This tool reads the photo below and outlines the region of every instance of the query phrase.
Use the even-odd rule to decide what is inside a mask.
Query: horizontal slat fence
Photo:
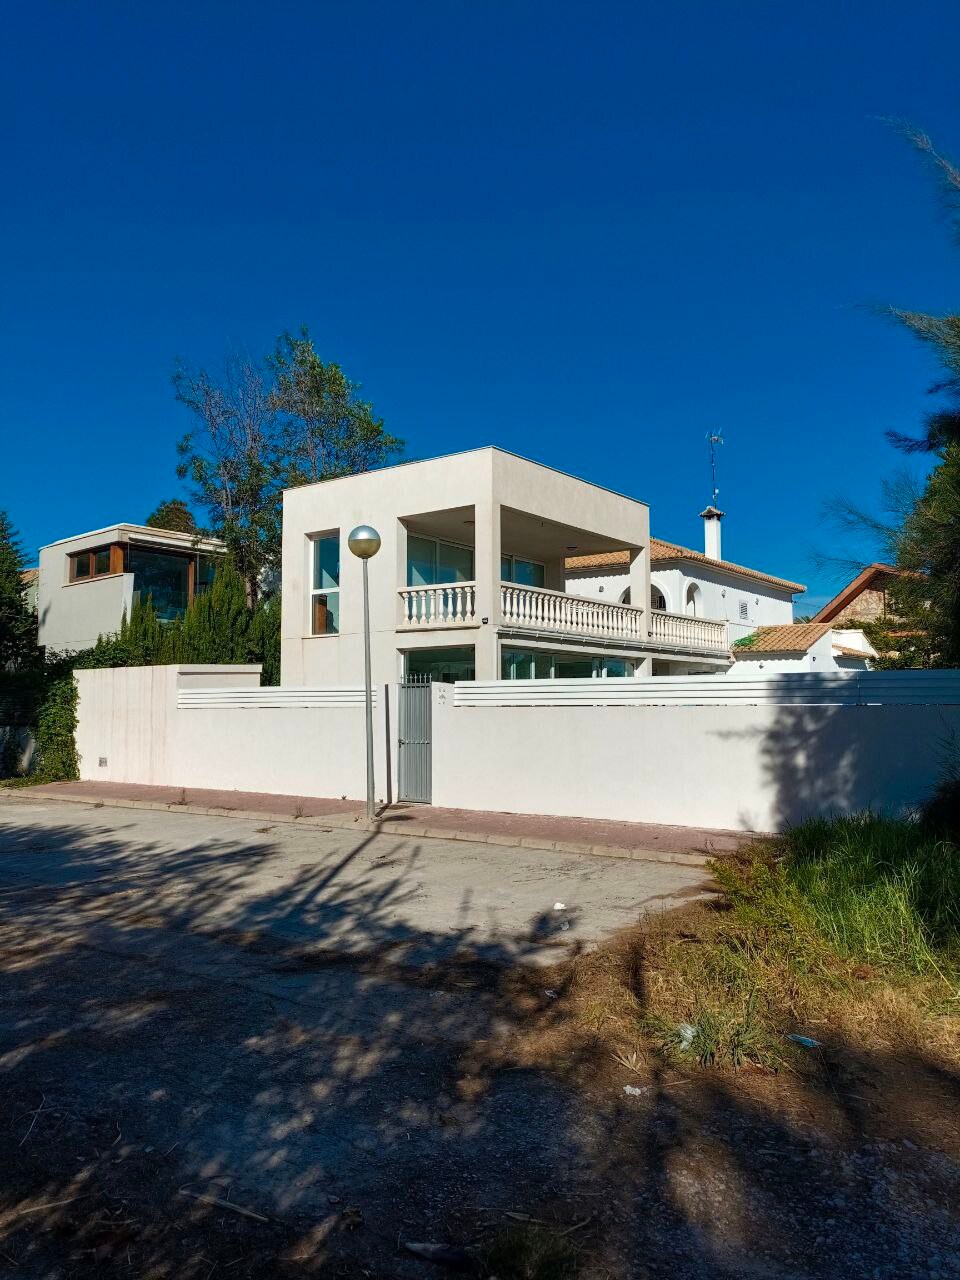
[[[793,673],[753,679],[707,676],[662,677],[643,679],[627,677],[589,679],[458,682],[454,687],[455,707],[498,706],[599,706],[622,705],[653,706],[782,705],[960,705],[960,670],[875,671],[843,673]]]
[[[350,686],[323,688],[306,688],[279,686],[255,688],[190,688],[177,690],[177,707],[182,710],[213,709],[264,709],[317,708],[355,706],[364,706],[364,687]],[[376,688],[372,699],[376,704]]]

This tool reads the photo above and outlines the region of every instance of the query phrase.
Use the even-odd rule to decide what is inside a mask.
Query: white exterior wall
[[[284,494],[281,647],[282,685],[353,685],[363,680],[362,603],[362,567],[346,546],[347,533],[358,524],[372,524],[382,536],[381,550],[369,563],[373,679],[378,685],[394,681],[401,675],[399,651],[420,647],[475,646],[477,678],[494,678],[499,675],[501,508],[506,507],[552,522],[642,548],[630,569],[639,601],[649,595],[649,519],[646,505],[496,449],[487,448],[290,489]],[[458,507],[472,507],[473,526],[464,526],[462,541],[473,542],[477,609],[480,620],[475,626],[399,631],[398,591],[406,586],[406,519]],[[340,535],[340,634],[335,636],[310,635],[311,537],[335,530]],[[563,590],[563,555],[546,566],[548,587]],[[557,635],[549,647],[562,650],[564,637]],[[522,554],[522,547],[502,550]]]
[[[81,780],[129,782],[156,785],[356,799],[366,796],[364,708],[362,702],[342,706],[251,709],[233,707],[177,709],[177,690],[218,687],[227,689],[258,688],[260,667],[159,667],[77,670],[78,700],[77,745]],[[378,798],[391,799],[395,765],[393,743],[387,749],[387,700],[379,690],[375,710],[375,772]],[[394,712],[391,732],[397,730]]]
[[[941,741],[948,732],[960,733],[960,706],[575,706],[453,707],[453,686],[435,685],[433,730],[434,804],[459,808],[573,816],[729,829],[776,831],[807,816],[872,809],[895,813],[923,801],[943,771]]]
[[[133,575],[127,573],[106,575],[73,583],[69,582],[69,556],[75,552],[98,547],[121,540],[119,526],[45,546],[40,550],[38,588],[38,642],[53,652],[74,652],[93,646],[99,637],[119,630],[125,607],[129,611],[132,601]]]
[[[658,587],[665,596],[667,612],[688,614],[687,593],[691,584],[699,588],[697,615],[703,618],[728,621],[731,642],[754,631],[758,626],[791,624],[793,620],[793,602],[790,593],[758,580],[752,580],[695,562],[666,568],[651,566],[650,584]],[[620,600],[629,583],[628,575],[622,573],[578,571],[567,573],[566,589],[569,593],[613,603]],[[742,601],[747,603],[749,616],[747,622],[741,622],[739,609]]]
[[[869,655],[877,656],[867,641],[862,631],[846,629],[826,633],[805,652],[791,655],[763,655],[738,657],[726,673],[728,678],[751,679],[763,676],[794,672],[814,672],[827,673],[866,669]],[[834,653],[834,646],[838,644],[850,649],[863,649],[865,656],[860,659]],[[749,655],[749,649],[740,649],[738,653]]]
[[[826,691],[834,704],[797,704],[803,691],[795,682],[778,691],[766,679],[753,691],[713,680],[597,681],[573,681],[548,692],[535,681],[433,687],[433,804],[449,807],[737,829],[778,830],[807,816],[871,809],[896,813],[922,802],[944,771],[943,740],[960,732],[960,699],[957,672],[870,673],[861,681],[841,678]],[[260,691],[258,668],[168,667],[78,670],[78,749],[83,780],[363,799],[365,792],[364,713],[358,690],[332,690],[330,706],[286,706],[301,693],[292,687]],[[390,801],[395,793],[397,723],[395,689],[377,688],[375,714],[376,797]],[[227,702],[249,693],[258,706],[206,705],[204,692],[213,689]],[[180,694],[203,705],[178,707]]]

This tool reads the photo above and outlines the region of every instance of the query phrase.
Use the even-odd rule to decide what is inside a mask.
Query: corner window
[[[543,589],[545,582],[545,570],[543,564],[513,556],[501,556],[501,579],[506,582]]]
[[[85,580],[109,574],[123,572],[123,548],[119,543],[107,546],[75,553],[69,556],[69,581]]]
[[[340,598],[340,544],[339,531],[319,536],[313,540],[313,558],[311,600],[311,635],[339,634]]]

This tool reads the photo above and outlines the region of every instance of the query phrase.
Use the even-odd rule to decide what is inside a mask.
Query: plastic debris
[[[820,1048],[822,1043],[815,1039],[800,1034],[792,1033],[786,1037],[790,1040],[808,1049]]]
[[[559,993],[554,989],[546,988],[548,989],[544,989],[544,994],[550,999],[556,999],[559,997]]]
[[[466,1270],[472,1268],[473,1260],[470,1254],[464,1248],[444,1244],[411,1242],[404,1241],[404,1248],[412,1254],[439,1265],[446,1266],[459,1270]]]
[[[696,1027],[688,1023],[682,1023],[678,1025],[679,1040],[681,1047],[688,1050],[692,1045],[696,1035]]]
[[[554,911],[561,911],[566,909],[564,902],[555,902],[554,907]]]
[[[623,1092],[628,1095],[634,1097],[641,1097],[649,1091],[649,1087],[637,1087],[629,1084],[623,1086]]]

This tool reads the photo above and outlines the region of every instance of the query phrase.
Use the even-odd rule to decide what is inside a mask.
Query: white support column
[[[500,594],[501,566],[501,508],[499,502],[483,501],[474,505],[476,604],[477,619],[481,624],[478,629],[470,634],[475,637],[476,675],[479,680],[499,679],[497,628],[501,619]]]
[[[629,568],[630,588],[630,602],[632,606],[641,608],[645,611],[644,616],[645,630],[649,630],[650,591],[650,569],[649,548],[645,547],[633,554]]]

